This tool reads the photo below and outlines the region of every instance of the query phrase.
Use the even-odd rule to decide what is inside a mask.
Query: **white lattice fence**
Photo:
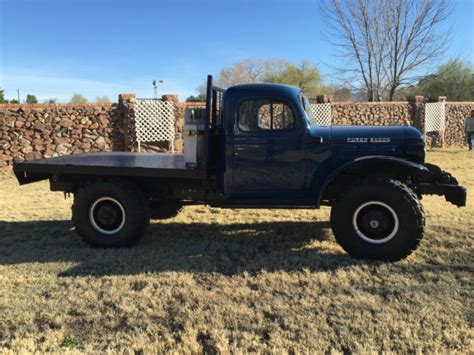
[[[445,112],[445,106],[446,106],[445,102],[437,102],[433,103],[425,103],[425,133],[432,132],[439,132],[445,130],[445,123],[446,119]]]
[[[156,99],[137,99],[135,110],[135,122],[136,138],[139,152],[141,143],[164,141],[171,141],[172,152],[174,152],[175,126],[175,108],[172,101],[164,101]]]
[[[329,103],[322,103],[318,104],[311,104],[310,106],[312,110],[314,115],[313,120],[311,123],[316,124],[323,126],[330,126],[332,123],[332,113],[331,104]]]

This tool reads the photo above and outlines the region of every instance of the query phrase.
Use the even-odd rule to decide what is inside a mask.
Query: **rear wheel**
[[[105,182],[98,182],[87,185],[79,190],[75,195],[72,211],[72,219],[76,230],[85,242],[95,247],[125,247],[134,244],[143,234],[148,224],[149,218],[148,208],[142,193],[138,188],[129,183],[117,181],[109,181]]]
[[[392,180],[370,180],[342,195],[335,203],[331,212],[331,222],[333,231],[337,241],[349,255],[359,258],[393,261],[401,260],[411,254],[418,246],[423,236],[425,220],[424,212],[420,201],[410,188],[401,182]]]

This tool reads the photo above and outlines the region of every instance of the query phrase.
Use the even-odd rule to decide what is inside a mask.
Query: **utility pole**
[[[21,90],[17,89],[17,93],[18,101],[19,105],[21,103],[20,98],[20,91]]]
[[[156,99],[157,99],[157,89],[156,80],[153,80],[153,83],[152,81],[154,90],[153,98]]]

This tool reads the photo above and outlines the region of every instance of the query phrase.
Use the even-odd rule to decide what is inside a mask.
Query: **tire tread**
[[[141,190],[133,184],[122,180],[99,180],[97,181],[90,181],[79,188],[74,197],[74,201],[72,207],[72,222],[77,232],[86,243],[94,247],[128,247],[136,243],[144,233],[149,223],[149,213],[148,204]],[[136,212],[140,217],[134,228],[137,232],[132,235],[128,235],[112,243],[106,243],[98,237],[99,233],[92,233],[88,227],[89,221],[85,219],[84,211],[81,209],[88,209],[88,206],[84,205],[87,200],[90,193],[94,193],[94,189],[100,188],[101,184],[103,188],[113,189],[117,191],[133,201],[133,204],[141,210]]]
[[[336,200],[331,211],[331,222],[336,239],[343,248],[350,254],[356,257],[360,257],[370,259],[375,259],[387,261],[397,261],[405,258],[413,252],[419,245],[423,237],[426,218],[422,204],[415,192],[406,184],[398,180],[382,177],[372,177],[360,181],[356,188],[348,189],[342,194]],[[408,240],[408,244],[401,250],[394,250],[387,254],[379,255],[375,252],[371,256],[367,249],[377,250],[377,248],[367,243],[366,250],[352,250],[353,248],[349,246],[348,239],[354,236],[343,235],[335,231],[341,229],[336,226],[340,223],[348,223],[340,221],[342,212],[348,200],[354,196],[358,196],[369,188],[373,189],[375,185],[388,190],[384,190],[391,194],[402,196],[415,218],[416,224],[413,228],[412,232],[413,236]]]

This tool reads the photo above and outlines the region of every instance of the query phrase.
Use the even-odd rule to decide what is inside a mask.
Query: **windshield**
[[[314,117],[313,112],[310,106],[310,102],[309,100],[303,92],[301,92],[300,97],[301,103],[306,114],[306,118],[309,124],[312,124],[313,120],[314,122]]]

